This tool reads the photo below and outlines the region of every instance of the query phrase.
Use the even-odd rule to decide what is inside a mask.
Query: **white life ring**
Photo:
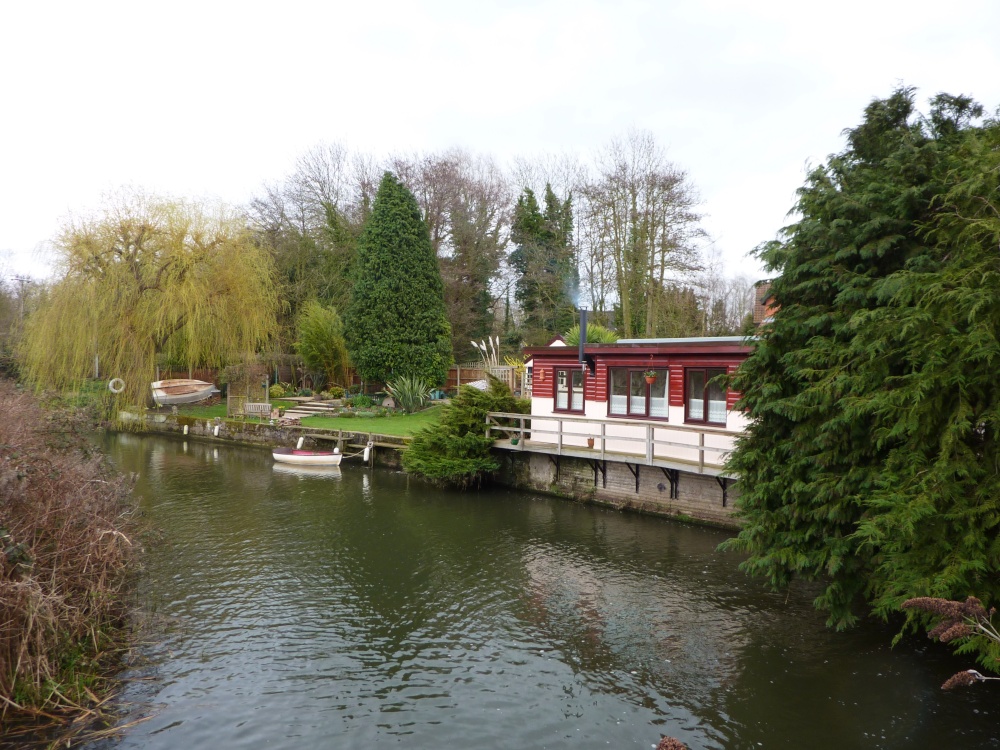
[[[108,388],[112,393],[117,394],[121,393],[125,388],[125,383],[121,378],[117,378],[117,377],[110,380],[108,384]]]

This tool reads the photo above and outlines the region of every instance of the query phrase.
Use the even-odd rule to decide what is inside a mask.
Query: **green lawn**
[[[182,405],[178,406],[178,415],[200,418],[211,418],[218,417],[224,419],[226,418],[226,403],[224,402],[209,406],[200,406],[196,404]],[[287,408],[294,406],[294,402],[278,400],[275,400],[271,402],[274,407]]]
[[[366,433],[373,433],[396,436],[410,436],[423,427],[437,423],[440,411],[438,405],[416,413],[393,415],[382,417],[330,417],[320,416],[303,418],[301,424],[308,427]],[[226,419],[226,403],[222,403],[210,406],[199,406],[195,404],[178,406],[179,415],[205,419],[218,418]],[[287,409],[294,406],[294,402],[275,400],[273,404]]]
[[[309,417],[302,420],[302,425],[308,427],[399,436],[410,436],[423,427],[437,424],[440,413],[440,406],[435,406],[413,414],[405,414],[380,417]]]

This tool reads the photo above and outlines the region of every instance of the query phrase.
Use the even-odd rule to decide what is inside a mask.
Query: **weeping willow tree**
[[[274,333],[278,303],[272,261],[266,252],[255,245],[238,216],[223,206],[210,206],[131,193],[114,197],[96,216],[69,221],[56,240],[58,277],[44,305],[29,318],[20,353],[26,378],[37,386],[70,390],[94,374],[96,356],[102,376],[124,380],[120,403],[141,407],[146,403],[158,353],[164,353],[191,366],[220,366],[249,357],[263,346]]]

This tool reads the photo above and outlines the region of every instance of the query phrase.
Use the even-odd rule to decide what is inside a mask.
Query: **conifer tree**
[[[826,587],[816,601],[838,628],[853,623],[865,602],[883,615],[896,611],[905,599],[919,595],[960,599],[976,594],[989,606],[1000,598],[1000,445],[996,433],[1000,414],[1000,272],[996,249],[1000,239],[1000,128],[996,121],[974,124],[983,109],[966,97],[935,96],[929,118],[914,112],[913,89],[900,89],[887,99],[871,102],[860,125],[848,132],[848,147],[812,173],[798,195],[799,221],[757,252],[775,274],[770,291],[778,308],[734,382],[752,422],[728,464],[740,476],[742,531],[728,546],[751,554],[744,567],[781,588],[795,577],[822,580]]]
[[[542,343],[573,324],[579,285],[579,275],[576,255],[572,243],[572,202],[570,197],[561,202],[547,183],[545,193],[545,211],[542,211],[532,190],[525,188],[515,208],[510,238],[518,246],[510,255],[510,262],[518,275],[515,284],[515,296],[524,314],[523,330],[528,343]]]
[[[363,380],[385,382],[397,376],[414,376],[436,386],[444,381],[451,362],[450,326],[446,316],[441,276],[428,231],[414,196],[391,173],[385,172],[369,217],[359,238],[355,266],[355,280],[350,304],[345,315],[345,336],[352,361]]]

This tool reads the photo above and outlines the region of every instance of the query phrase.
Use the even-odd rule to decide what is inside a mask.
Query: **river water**
[[[105,445],[120,470],[138,473],[137,494],[148,525],[159,533],[150,544],[139,598],[147,619],[140,661],[126,675],[126,723],[143,717],[111,747],[155,749],[238,748],[652,748],[665,733],[699,748],[1000,748],[994,683],[945,694],[938,687],[953,671],[974,665],[940,652],[919,638],[890,650],[891,629],[873,623],[841,635],[827,631],[806,587],[775,595],[736,569],[741,557],[715,551],[727,533],[514,491],[444,492],[398,473],[347,464],[340,470],[306,473],[276,468],[267,451],[159,437],[111,435]]]

